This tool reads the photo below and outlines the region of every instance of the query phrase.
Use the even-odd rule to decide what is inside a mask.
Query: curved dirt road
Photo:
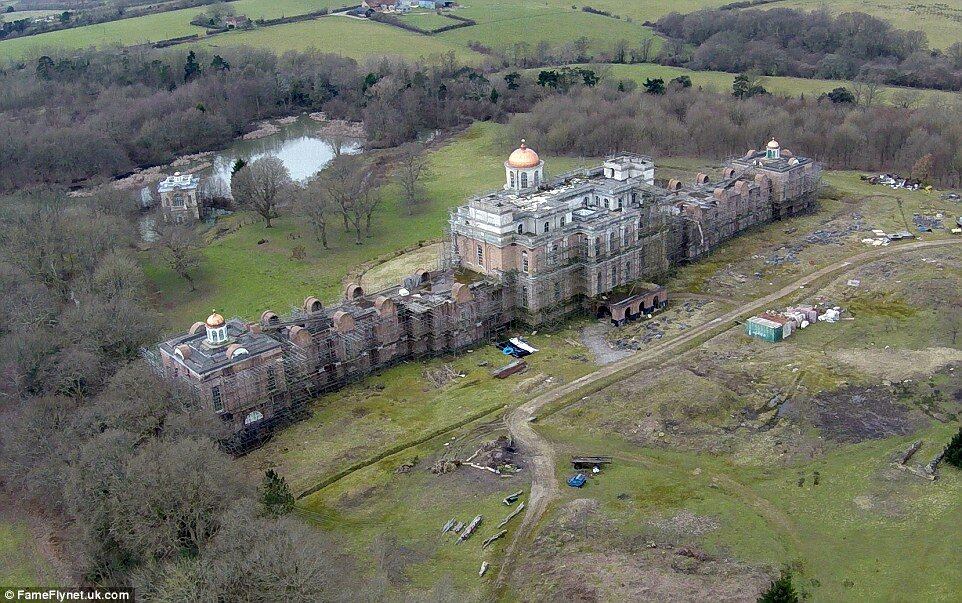
[[[496,588],[499,592],[504,589],[511,574],[518,546],[526,540],[542,517],[551,501],[558,497],[560,492],[555,470],[556,459],[552,446],[535,432],[530,421],[545,406],[568,397],[587,394],[606,385],[609,378],[649,364],[670,352],[681,352],[687,343],[717,329],[724,330],[742,316],[769,307],[779,300],[824,277],[895,255],[928,248],[960,244],[960,239],[943,240],[913,243],[863,252],[809,274],[776,291],[690,329],[683,334],[636,353],[532,399],[509,412],[505,419],[506,425],[515,442],[519,444],[531,458],[528,465],[531,469],[532,483],[529,499],[523,520],[506,551],[497,579]]]

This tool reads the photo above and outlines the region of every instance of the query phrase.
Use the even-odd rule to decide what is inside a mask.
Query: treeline
[[[126,174],[136,168],[167,163],[182,154],[220,148],[260,120],[307,111],[324,111],[329,117],[364,121],[370,144],[390,147],[416,138],[422,132],[451,127],[472,119],[489,119],[503,111],[492,97],[492,84],[482,71],[460,65],[449,56],[430,67],[386,60],[361,65],[352,59],[314,52],[275,55],[266,51],[243,48],[215,54],[205,50],[135,49],[83,52],[61,57],[43,56],[33,62],[10,65],[0,70],[0,192],[42,184],[64,186]]]
[[[855,12],[833,16],[826,10],[807,12],[782,7],[768,10],[704,10],[684,15],[672,13],[661,18],[653,26],[669,39],[659,55],[659,62],[701,70],[719,70],[733,72],[756,71],[764,75],[778,75],[815,78],[875,81],[892,85],[953,90],[962,89],[962,42],[957,42],[945,50],[930,49],[924,32],[895,29],[887,22],[863,13]]]
[[[154,375],[138,357],[139,347],[154,340],[160,327],[157,316],[142,304],[147,292],[141,266],[130,245],[135,235],[121,199],[102,195],[82,202],[39,193],[0,200],[0,365],[4,377],[0,402],[0,485],[5,503],[43,517],[57,535],[54,549],[69,572],[66,584],[135,586],[141,599],[167,601],[312,601],[350,598],[348,586],[364,589],[352,562],[334,549],[323,534],[287,516],[294,501],[282,478],[271,476],[258,488],[215,443],[223,436],[221,422],[192,398]]]
[[[511,122],[517,135],[539,141],[539,150],[551,153],[598,157],[616,151],[632,151],[660,156],[691,156],[725,158],[742,154],[776,135],[786,148],[824,163],[825,167],[907,173],[921,170],[917,177],[941,185],[962,186],[962,107],[933,104],[914,109],[887,106],[859,107],[811,98],[788,99],[765,95],[739,99],[730,95],[672,85],[658,94],[617,90],[609,80],[602,86],[573,88],[568,94],[551,96],[536,104],[530,113],[515,115]]]

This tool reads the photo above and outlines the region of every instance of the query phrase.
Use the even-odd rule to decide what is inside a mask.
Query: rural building
[[[165,376],[183,383],[234,428],[241,448],[271,427],[297,416],[306,400],[401,361],[461,350],[492,338],[514,321],[537,325],[586,310],[621,324],[667,305],[667,289],[649,282],[675,264],[691,261],[745,228],[804,210],[814,204],[820,175],[816,163],[801,157],[789,162],[772,142],[763,154],[752,152],[730,164],[721,181],[712,182],[702,173],[689,185],[675,180],[656,185],[654,163],[650,157],[626,153],[610,156],[600,165],[547,179],[543,160],[524,142],[505,160],[505,183],[500,190],[477,196],[450,212],[450,240],[437,270],[420,270],[396,286],[370,294],[356,284],[347,285],[341,302],[328,308],[313,296],[284,316],[267,309],[256,322],[227,321],[215,314],[145,354]],[[748,333],[776,342],[791,333],[791,319],[764,315],[748,321]],[[175,183],[161,189],[182,191],[190,186],[176,173]]]
[[[198,197],[199,178],[193,175],[175,172],[173,176],[169,176],[159,183],[158,192],[160,197],[162,214],[166,223],[184,224],[201,219]]]
[[[224,26],[229,29],[240,29],[248,27],[251,23],[249,18],[244,15],[229,15],[224,18]]]

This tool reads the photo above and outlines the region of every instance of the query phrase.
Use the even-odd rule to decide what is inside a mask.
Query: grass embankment
[[[252,319],[268,308],[283,313],[309,295],[317,295],[327,302],[337,301],[342,292],[342,278],[355,266],[441,235],[447,222],[449,209],[464,202],[469,195],[500,187],[504,177],[503,160],[516,143],[504,138],[504,128],[496,124],[478,123],[456,138],[430,153],[428,174],[424,179],[427,200],[411,214],[400,204],[398,190],[392,185],[386,187],[384,204],[375,216],[371,237],[359,246],[354,243],[352,235],[344,233],[336,219],[329,229],[330,249],[324,250],[307,227],[286,214],[269,229],[261,222],[246,226],[208,246],[204,251],[201,265],[196,271],[197,291],[189,292],[186,283],[163,265],[148,262],[147,269],[163,311],[169,317],[171,325],[181,328],[215,308],[227,314]],[[550,173],[558,173],[581,164],[579,159],[545,157]],[[295,246],[303,246],[307,252],[305,261],[292,259],[291,252]]]

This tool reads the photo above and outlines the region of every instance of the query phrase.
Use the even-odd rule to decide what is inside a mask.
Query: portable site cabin
[[[756,337],[771,342],[777,342],[783,340],[783,325],[776,321],[761,317],[752,317],[747,320],[746,325],[746,332],[749,336]]]

